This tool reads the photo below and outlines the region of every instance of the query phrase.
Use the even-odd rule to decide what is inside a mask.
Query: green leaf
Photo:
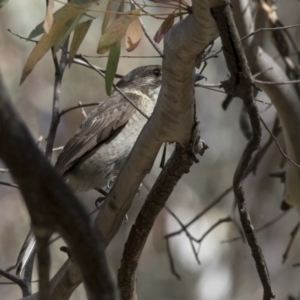
[[[77,17],[72,20],[70,20],[69,26],[65,32],[64,33],[63,37],[58,40],[58,42],[53,45],[54,51],[54,53],[57,53],[60,49],[70,34],[78,25],[80,21],[81,17],[81,15],[78,15]],[[50,46],[49,50],[51,48]]]
[[[82,15],[83,15],[90,4],[85,3],[80,5],[78,4],[68,3],[54,14],[54,22],[48,34],[44,34],[39,41],[35,46],[32,51],[24,67],[21,82],[21,84],[33,69],[37,63],[45,54],[51,47],[55,46],[54,50],[57,51],[63,43],[67,37],[74,29],[78,24]],[[40,32],[42,27],[42,23],[36,27],[29,37],[30,38],[34,37],[36,33]]]
[[[94,20],[89,20],[89,21],[82,23],[77,26],[75,30],[70,48],[70,52],[69,57],[70,63],[70,65],[73,60],[81,44],[93,21]]]
[[[8,0],[0,0],[0,9],[6,4],[8,3]]]
[[[98,46],[97,52],[98,54],[102,54],[106,52],[114,45],[124,37],[127,29],[129,25],[139,17],[140,9],[136,9],[128,12],[126,14],[122,15],[115,20],[105,31],[103,35],[101,37]]]
[[[67,14],[70,6],[80,8],[84,10],[82,13],[85,13],[88,8],[92,11],[92,10],[98,8],[99,10],[99,5],[98,0],[73,0],[58,10],[53,14],[53,22],[57,22]],[[44,33],[45,33],[44,26],[44,22],[46,21],[43,21],[34,28],[31,32],[28,37],[28,39],[33,39],[38,36]],[[88,12],[87,20],[82,19],[81,21],[84,22],[101,14],[98,12]]]
[[[110,50],[108,59],[107,63],[106,68],[105,78],[106,92],[108,96],[111,94],[111,91],[113,83],[117,69],[118,64],[121,50],[121,45],[120,41],[118,41],[112,46]]]

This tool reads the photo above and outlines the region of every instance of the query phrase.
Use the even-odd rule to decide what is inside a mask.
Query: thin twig
[[[181,277],[178,273],[175,268],[174,260],[171,252],[169,240],[170,239],[166,239],[166,246],[167,254],[169,261],[170,266],[172,274],[179,280],[181,280]]]
[[[163,52],[154,41],[149,34],[146,29],[145,25],[140,17],[139,18],[140,22],[142,27],[142,29],[146,37],[150,43],[160,56],[161,57],[163,58]],[[132,9],[136,9],[136,4],[134,0],[130,0],[131,8]]]
[[[299,27],[300,25],[300,24],[296,24],[294,25],[290,25],[282,27],[270,28],[261,28],[249,34],[242,38],[241,39],[242,42],[243,40],[249,38],[251,36],[255,35],[255,34],[260,32],[263,31],[274,31],[287,29],[292,28]]]
[[[6,278],[17,284],[21,288],[23,296],[24,297],[31,295],[31,292],[24,280],[23,280],[20,278],[1,269],[0,270],[0,275],[1,275]]]
[[[47,137],[47,141],[45,153],[46,157],[50,160],[52,155],[52,151],[59,122],[60,122],[60,114],[59,110],[62,78],[66,67],[68,63],[68,57],[66,53],[68,46],[69,39],[68,37],[62,48],[65,50],[64,52],[62,49],[60,63],[58,64],[57,58],[52,47],[53,60],[55,67],[55,73],[54,92],[53,96],[52,117],[49,132]]]
[[[132,56],[124,55],[120,55],[120,58],[144,58],[142,59],[149,58],[159,58],[162,56],[154,55],[148,55],[150,56],[144,55],[130,55]],[[110,56],[106,55],[97,55],[99,56],[91,55],[84,55],[84,57],[89,58],[107,58]]]
[[[195,240],[186,228],[184,228],[184,225],[178,217],[171,209],[166,206],[165,207],[165,208],[170,214],[179,224],[186,234],[191,244],[192,250],[194,254],[196,260],[199,265],[201,264],[198,256],[198,252],[195,247],[193,243],[194,239]],[[171,237],[165,236],[165,239],[167,240]]]
[[[270,67],[266,69],[261,71],[262,72],[259,72],[253,75],[252,77],[255,78],[262,74],[263,74],[273,69],[273,67]]]
[[[269,129],[266,124],[260,116],[260,120],[261,122],[264,126],[275,142],[278,148],[281,153],[291,165],[293,165],[298,168],[300,168],[300,165],[299,165],[287,156],[288,155],[284,152],[275,136],[274,135]]]
[[[85,60],[81,59],[84,58],[88,57],[88,56],[80,54],[77,54],[73,60],[72,63],[73,63],[84,66],[90,69],[94,70],[98,71],[97,70],[105,74],[106,70],[100,67],[95,65],[88,62],[87,64],[86,59]],[[115,78],[123,78],[123,76],[119,74],[117,74],[116,73]]]
[[[300,83],[300,79],[298,80],[293,80],[287,81],[277,82],[267,81],[255,80],[254,82],[259,84],[272,85],[282,85],[295,84]]]
[[[23,40],[30,41],[31,42],[38,43],[38,41],[36,40],[26,38],[16,33],[15,33],[9,29],[7,29],[7,31]]]
[[[201,83],[195,83],[194,87],[201,87],[205,88],[209,87],[209,88],[213,87],[222,88],[222,84],[220,83],[203,83],[205,84]]]
[[[283,258],[282,263],[284,264],[286,261],[288,257],[288,255],[293,244],[295,238],[299,230],[300,226],[300,222],[297,223],[297,224],[290,234],[290,240],[285,251],[283,255]]]
[[[0,181],[0,185],[3,185],[15,188],[18,188],[19,190],[19,186],[15,184],[2,181]]]
[[[287,211],[285,211],[271,220],[267,222],[261,226],[256,229],[255,228],[255,233],[258,233],[271,226],[283,218],[287,213]],[[234,238],[227,240],[222,241],[221,243],[229,243],[234,242],[242,239],[240,238],[242,237],[234,237]]]
[[[216,198],[203,210],[199,213],[189,222],[181,228],[181,229],[174,232],[170,233],[165,236],[165,238],[169,238],[176,235],[180,234],[182,232],[190,226],[196,221],[200,218],[205,214],[218,203],[226,196],[232,191],[232,187],[229,187],[221,194]]]
[[[73,110],[80,108],[86,107],[95,106],[99,105],[99,101],[98,103],[93,103],[83,104],[79,104],[75,106],[69,108],[61,111],[59,114],[60,117],[65,114]]]
[[[163,51],[161,50],[151,37],[147,31],[146,27],[144,23],[141,19],[140,17],[140,21],[141,23],[142,29],[146,37],[150,43],[160,56],[162,59],[164,56]]]

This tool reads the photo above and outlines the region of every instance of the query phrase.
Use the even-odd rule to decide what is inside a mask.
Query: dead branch
[[[243,153],[234,175],[233,182],[233,188],[241,221],[247,241],[251,249],[252,253],[260,279],[264,289],[264,300],[274,298],[270,283],[269,275],[263,254],[258,244],[250,217],[247,210],[243,189],[241,183],[245,174],[253,153],[259,146],[261,138],[261,130],[258,110],[255,103],[252,91],[253,80],[251,74],[234,21],[230,4],[229,2],[223,5],[212,9],[212,13],[217,23],[224,51],[223,51],[228,69],[231,75],[230,79],[222,83],[222,85],[227,93],[242,99],[249,115],[253,134]]]

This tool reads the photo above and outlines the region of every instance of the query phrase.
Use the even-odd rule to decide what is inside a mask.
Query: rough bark
[[[258,84],[266,93],[269,97],[277,110],[283,130],[284,139],[288,156],[290,158],[299,165],[300,163],[300,136],[298,128],[300,128],[300,102],[293,85],[278,85]],[[263,72],[258,78],[263,81],[280,82],[287,82],[289,79],[282,68],[258,45],[255,35],[243,40],[244,49],[251,69],[253,74]],[[254,26],[250,8],[250,4],[248,0],[232,0],[234,16],[241,37],[245,37],[254,31]],[[300,211],[300,176],[299,169],[295,166],[287,163],[286,168],[286,176],[284,200],[293,205]],[[272,68],[272,70],[265,72],[268,68]]]
[[[56,172],[37,147],[27,128],[13,108],[0,74],[0,157],[6,164],[19,187],[23,196],[31,218],[32,224],[37,240],[37,251],[38,257],[40,298],[45,299],[51,299],[49,279],[50,256],[48,251],[48,240],[51,234],[56,231],[62,236],[69,246],[72,254],[78,265],[84,281],[89,299],[118,299],[118,294],[115,286],[111,278],[107,263],[105,258],[103,241],[91,225],[89,218],[83,207],[60,176]]]

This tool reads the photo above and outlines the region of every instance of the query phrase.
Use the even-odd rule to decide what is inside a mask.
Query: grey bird
[[[72,188],[74,192],[83,191],[87,191],[93,189],[100,189],[107,185],[108,181],[113,178],[120,169],[128,156],[137,138],[147,121],[146,117],[141,112],[151,117],[160,90],[162,77],[162,71],[161,66],[154,65],[136,68],[121,79],[116,85],[122,92],[132,103],[117,91],[114,91],[109,98],[99,104],[87,117],[66,145],[59,156],[55,166],[58,171],[65,179],[68,185]],[[17,267],[16,274],[20,276],[35,247],[35,241],[32,230],[28,235],[23,245],[18,257],[16,267]]]

